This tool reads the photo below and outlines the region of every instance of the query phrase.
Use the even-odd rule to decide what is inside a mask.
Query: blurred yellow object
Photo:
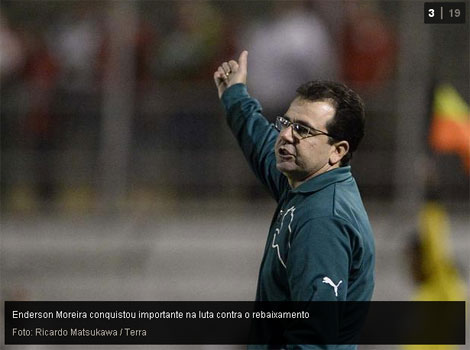
[[[24,185],[14,185],[7,195],[4,203],[1,204],[13,212],[18,213],[30,213],[38,210],[39,206],[38,205],[36,196],[34,190],[32,186]]]
[[[460,156],[467,171],[470,172],[470,109],[468,105],[455,89],[455,88],[448,84],[440,85],[435,91],[433,107],[433,117],[430,129],[429,138],[429,142],[434,151],[446,153],[456,153]]]
[[[419,220],[419,237],[421,245],[421,259],[420,263],[423,276],[423,280],[413,298],[414,301],[465,301],[466,297],[466,289],[465,284],[459,275],[454,263],[450,250],[450,241],[449,243],[450,232],[448,218],[447,214],[443,206],[436,202],[428,202],[424,206],[420,213]],[[449,350],[458,349],[459,347],[455,345],[406,345],[402,347],[407,350]]]
[[[60,194],[59,199],[59,207],[63,213],[68,214],[85,214],[91,212],[95,207],[95,194],[92,188],[88,186],[79,186],[75,187],[68,187],[63,189]]]

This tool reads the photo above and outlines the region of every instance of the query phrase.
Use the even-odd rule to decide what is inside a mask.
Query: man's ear
[[[348,153],[349,149],[349,144],[347,141],[343,140],[338,142],[337,142],[332,145],[333,149],[330,155],[329,159],[330,165],[334,165],[340,162],[343,157]]]

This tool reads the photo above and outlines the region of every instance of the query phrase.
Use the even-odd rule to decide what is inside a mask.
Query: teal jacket
[[[278,204],[276,211],[272,220],[260,269],[257,289],[256,300],[267,301],[371,301],[374,285],[374,263],[375,253],[373,233],[357,186],[349,166],[340,167],[317,176],[292,189],[284,175],[277,170],[274,149],[274,145],[279,133],[261,114],[262,110],[258,101],[248,96],[245,84],[236,84],[226,90],[222,96],[222,102],[225,108],[228,123],[252,169],[257,177],[267,188]],[[340,349],[353,349],[356,347],[346,346]]]

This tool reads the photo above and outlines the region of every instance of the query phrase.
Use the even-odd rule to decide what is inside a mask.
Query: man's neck
[[[294,179],[288,177],[288,182],[292,189],[296,188],[305,182],[317,176],[332,170],[335,169],[339,168],[339,163],[332,165],[328,164],[330,163],[326,163],[323,167],[319,169],[315,172],[300,180]]]

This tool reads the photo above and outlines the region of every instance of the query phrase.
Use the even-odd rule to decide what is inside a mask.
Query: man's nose
[[[284,141],[290,143],[294,143],[295,141],[295,139],[293,135],[293,128],[291,124],[289,127],[285,128],[280,131],[280,138]]]

